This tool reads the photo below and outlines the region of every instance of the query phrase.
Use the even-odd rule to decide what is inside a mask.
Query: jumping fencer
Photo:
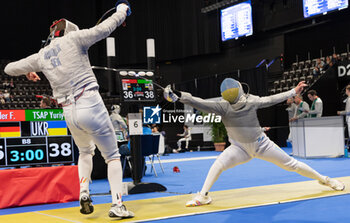
[[[5,67],[5,73],[12,76],[26,75],[29,80],[36,81],[40,80],[39,76],[34,72],[43,72],[47,79],[48,79],[53,90],[53,95],[62,106],[66,122],[79,149],[79,156],[78,167],[80,182],[80,212],[83,214],[91,214],[94,210],[89,193],[89,184],[91,176],[92,166],[92,158],[94,154],[95,145],[97,145],[108,166],[108,179],[110,184],[112,197],[112,205],[109,211],[109,217],[127,218],[135,216],[132,212],[128,211],[122,203],[122,171],[117,143],[113,127],[106,108],[100,95],[98,90],[99,86],[90,64],[88,54],[88,49],[97,42],[107,37],[119,26],[123,23],[126,18],[131,12],[128,0],[118,0],[116,4],[116,12],[100,24],[92,28],[88,29],[79,30],[78,26],[65,19],[58,20],[53,23],[50,28],[51,42],[37,53],[16,62],[10,63]]]
[[[320,174],[307,165],[289,156],[265,135],[260,126],[257,116],[257,110],[261,108],[265,108],[282,102],[293,96],[302,92],[304,87],[308,85],[301,81],[296,88],[286,92],[266,97],[260,97],[253,95],[244,93],[241,84],[237,81],[231,78],[226,78],[221,85],[221,93],[223,100],[217,102],[204,100],[198,97],[194,97],[189,93],[173,90],[170,85],[165,88],[164,93],[164,98],[171,102],[180,101],[206,113],[215,113],[221,116],[227,131],[231,145],[222,152],[211,167],[201,191],[191,200],[186,203],[187,207],[197,206],[209,204],[212,200],[208,195],[210,189],[222,172],[237,165],[245,163],[249,161],[253,158],[259,158],[273,163],[286,170],[296,172],[301,175],[313,179],[318,180],[320,184],[328,186],[336,190],[344,190],[345,185],[339,181]]]

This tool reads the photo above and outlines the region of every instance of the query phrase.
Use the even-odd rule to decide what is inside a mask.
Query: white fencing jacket
[[[265,108],[282,102],[295,95],[295,91],[293,88],[292,90],[282,93],[266,97],[261,97],[253,95],[242,95],[238,103],[232,104],[225,100],[222,100],[218,102],[205,100],[197,97],[193,97],[190,93],[181,92],[180,102],[187,104],[201,111],[209,113],[214,113],[222,116],[222,121],[227,131],[229,138],[237,142],[244,143],[251,143],[256,142],[263,132],[262,127],[261,129],[257,115],[257,110],[261,108]]]
[[[49,45],[43,48],[37,53],[16,62],[9,63],[4,70],[8,75],[15,76],[24,75],[30,72],[43,72],[47,79],[48,79],[53,90],[53,96],[57,99],[58,103],[63,103],[71,96],[76,96],[81,93],[81,89],[85,87],[86,90],[98,87],[97,81],[91,67],[88,55],[88,49],[95,43],[109,36],[117,27],[123,23],[126,17],[128,8],[125,4],[120,4],[117,8],[116,12],[100,24],[88,29],[72,31],[61,37],[54,38]]]

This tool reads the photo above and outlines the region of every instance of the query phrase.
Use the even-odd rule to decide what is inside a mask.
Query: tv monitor
[[[252,10],[251,1],[249,0],[220,10],[220,14],[221,30],[221,35],[222,41],[226,41],[232,39],[238,39],[239,37],[253,35]]]
[[[303,0],[303,5],[304,17],[306,18],[317,15],[322,14],[327,14],[327,12],[337,10],[348,8],[348,0]]]

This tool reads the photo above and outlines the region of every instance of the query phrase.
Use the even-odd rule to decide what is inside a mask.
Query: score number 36
[[[50,153],[49,156],[52,157],[56,157],[60,155],[61,154],[63,156],[70,156],[72,154],[71,145],[70,143],[63,143],[60,145],[56,143],[53,143],[49,144],[49,147],[53,153]]]

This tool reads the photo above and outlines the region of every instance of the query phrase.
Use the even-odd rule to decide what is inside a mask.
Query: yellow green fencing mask
[[[242,96],[243,92],[241,84],[237,81],[231,78],[226,78],[221,84],[220,88],[222,97],[226,100],[232,104],[236,103],[239,99]]]

